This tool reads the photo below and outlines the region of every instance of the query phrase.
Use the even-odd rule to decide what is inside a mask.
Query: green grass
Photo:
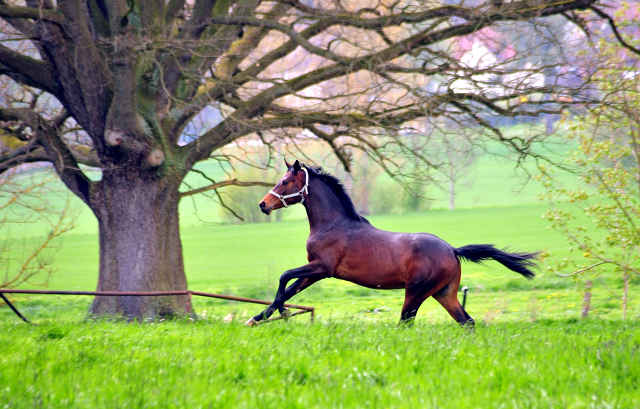
[[[98,321],[51,323],[37,326],[5,325],[0,340],[0,402],[7,408],[59,407],[64,408],[182,407],[197,408],[415,408],[631,408],[640,406],[640,329],[637,323],[624,323],[601,320],[571,320],[481,325],[471,334],[453,325],[417,325],[410,329],[396,329],[395,322],[381,321],[373,323],[362,319],[320,320],[312,325],[297,320],[248,329],[237,323],[225,324],[216,319],[190,323],[182,321],[140,325]]]
[[[539,319],[559,320],[580,318],[583,296],[572,288],[562,289],[483,291],[471,290],[468,295],[466,310],[477,322],[487,324],[509,322],[532,322]],[[338,281],[332,281],[323,286],[314,286],[294,298],[292,302],[316,307],[316,316],[328,319],[340,319],[350,316],[360,317],[368,321],[389,320],[398,322],[404,297],[402,291],[374,291],[351,285],[347,286]],[[25,316],[36,323],[64,321],[82,321],[85,317],[91,301],[90,296],[20,296],[16,305]],[[260,305],[194,297],[193,306],[197,316],[203,318],[233,316],[235,321],[243,322],[265,308]],[[611,320],[621,320],[621,300],[610,293],[606,288],[595,287],[592,294],[590,317]],[[454,322],[442,307],[430,297],[418,311],[417,322],[432,324],[448,324]],[[0,312],[0,325],[11,325],[19,320],[8,307],[1,307]],[[629,304],[627,312],[629,319],[637,321],[640,317],[640,300],[634,299]],[[268,292],[261,286],[258,293],[245,292],[240,295],[272,299],[275,290]],[[294,319],[298,321],[307,321],[306,315]],[[372,309],[384,310],[378,313],[370,313]],[[462,302],[462,293],[458,297]]]

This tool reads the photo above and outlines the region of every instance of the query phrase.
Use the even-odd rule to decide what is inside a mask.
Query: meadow
[[[316,322],[310,325],[307,315],[248,329],[241,323],[262,309],[255,305],[194,297],[195,317],[140,325],[114,320],[93,320],[85,316],[91,297],[14,296],[18,308],[37,325],[21,324],[6,306],[0,306],[0,402],[3,407],[227,407],[268,408],[325,407],[538,408],[632,408],[640,405],[640,298],[630,300],[627,321],[621,321],[620,280],[605,270],[595,282],[590,317],[581,320],[581,283],[559,276],[543,267],[533,282],[492,262],[486,266],[464,263],[462,285],[470,288],[467,309],[478,325],[474,334],[459,328],[436,301],[426,300],[413,328],[396,328],[403,297],[403,291],[375,291],[336,280],[325,280],[297,295],[292,302],[316,307]],[[300,205],[287,210],[281,223],[226,224],[217,206],[203,198],[181,204],[181,233],[189,289],[268,299],[272,299],[280,273],[306,263],[305,242],[309,229]],[[460,188],[455,211],[446,210],[445,194],[433,189],[434,205],[429,212],[369,216],[373,225],[386,230],[434,233],[456,247],[484,242],[519,250],[551,251],[554,258],[580,257],[569,250],[564,238],[550,229],[541,217],[548,207],[536,199],[540,189],[533,181],[525,185],[508,163],[484,155],[471,170],[472,182]],[[62,237],[49,284],[49,289],[94,290],[97,282],[98,244],[95,220],[87,209],[78,220],[78,227]],[[28,239],[38,231],[35,225],[11,233],[13,240]],[[570,184],[576,182],[571,175],[561,175]]]
[[[139,325],[105,321],[51,322],[36,326],[4,324],[0,344],[0,401],[5,408],[63,407],[68,408],[355,408],[635,408],[640,404],[640,334],[637,323],[602,320],[541,320],[535,323],[515,322],[479,326],[473,335],[451,324],[419,324],[409,329],[397,329],[392,321],[372,322],[357,318],[318,320],[313,326],[300,320],[247,329],[240,324],[224,324],[218,319],[203,319],[196,322],[178,321]]]

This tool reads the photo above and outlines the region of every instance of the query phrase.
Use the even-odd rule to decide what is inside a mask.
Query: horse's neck
[[[348,219],[347,211],[338,197],[331,188],[316,177],[309,181],[308,196],[304,203],[311,229],[328,225],[342,219]]]

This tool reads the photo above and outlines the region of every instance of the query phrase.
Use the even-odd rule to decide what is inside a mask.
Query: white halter
[[[304,194],[305,192],[308,196],[308,183],[309,179],[308,172],[305,168],[301,167],[301,170],[305,171],[306,178],[305,183],[301,190],[298,192],[284,196],[277,193],[272,190],[268,192],[273,195],[280,200],[283,204],[285,208],[289,207],[285,200],[286,199],[298,196],[302,197],[299,203],[303,204],[305,199]]]

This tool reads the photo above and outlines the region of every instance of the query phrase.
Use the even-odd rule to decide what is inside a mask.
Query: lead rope
[[[273,195],[280,200],[285,208],[289,207],[285,200],[286,199],[298,196],[302,197],[300,203],[304,203],[305,198],[304,193],[308,194],[308,185],[309,177],[308,172],[306,168],[301,168],[301,170],[304,170],[306,176],[305,180],[305,184],[300,191],[295,193],[283,196],[271,190],[268,192]]]

